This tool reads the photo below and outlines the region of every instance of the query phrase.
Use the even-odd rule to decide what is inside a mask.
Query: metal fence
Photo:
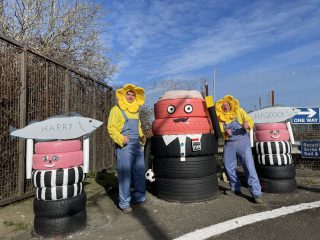
[[[19,139],[10,140],[9,131],[9,127],[23,128],[29,122],[33,120],[41,121],[51,116],[56,115],[63,114],[67,112],[77,112],[83,116],[95,118],[106,123],[109,111],[114,103],[114,92],[111,87],[102,82],[96,80],[82,74],[76,70],[43,56],[32,49],[26,48],[12,40],[0,35],[0,206],[34,194],[33,187],[30,180],[25,180],[25,140]],[[115,162],[113,151],[114,146],[106,131],[106,127],[104,123],[93,135],[90,142],[90,170],[95,171],[112,167]]]
[[[320,124],[292,124],[292,128],[296,143],[294,146],[294,151],[292,155],[293,156],[293,160],[296,166],[296,168],[304,169],[305,168],[320,171],[320,158],[302,158],[301,155],[301,141],[306,140],[320,140]]]

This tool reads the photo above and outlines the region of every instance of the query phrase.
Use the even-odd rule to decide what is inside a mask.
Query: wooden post
[[[93,142],[92,146],[93,145],[92,149],[93,153],[92,166],[92,170],[94,171],[98,170],[96,168],[96,150],[97,152],[96,143],[96,132],[94,132],[93,135]],[[94,103],[93,110],[93,118],[96,119],[96,109],[97,103],[96,94],[96,90],[97,84],[95,80],[93,83],[94,84],[93,93],[93,105]]]
[[[21,87],[20,92],[20,104],[19,108],[20,112],[19,119],[19,128],[22,128],[26,126],[26,119],[27,97],[27,81],[26,70],[27,66],[26,61],[26,56],[27,52],[26,49],[23,49],[20,60],[21,65],[20,74]],[[19,143],[18,147],[19,151],[19,162],[18,167],[19,165],[18,176],[18,187],[19,195],[23,195],[25,191],[25,140],[21,138],[18,139]]]
[[[70,74],[69,69],[65,69],[65,97],[64,95],[65,99],[65,113],[71,112],[70,111]]]
[[[205,95],[208,96],[208,84],[206,80],[205,85]]]
[[[262,107],[262,99],[260,95],[259,100],[259,109],[263,108]]]
[[[50,117],[49,116],[49,80],[48,71],[49,73],[48,68],[48,62],[49,61],[45,60],[45,68],[46,66],[45,73],[45,89],[46,105],[46,118]]]
[[[271,104],[273,108],[275,105],[275,93],[273,89],[271,92]]]
[[[113,152],[111,146],[112,142],[111,144],[109,141],[107,149],[104,149],[103,162],[103,168],[107,168],[107,170],[110,166],[114,167],[114,163],[113,158],[110,158],[110,156],[113,156]],[[110,111],[110,106],[111,106],[110,102],[111,98],[109,96],[111,95],[109,91],[106,93],[105,91],[104,98],[104,109]],[[107,114],[109,114],[105,111],[104,113],[103,120],[106,125],[107,122]],[[106,126],[105,124],[104,132],[105,130],[106,137],[109,137],[106,135],[108,135]]]

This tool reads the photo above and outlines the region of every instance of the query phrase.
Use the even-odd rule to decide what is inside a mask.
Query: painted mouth
[[[44,164],[45,167],[50,168],[54,167],[55,165],[55,163],[54,163],[50,165],[48,164]]]
[[[271,138],[276,139],[280,137],[279,130],[274,130],[276,131],[270,131],[271,137]]]
[[[272,138],[276,139],[280,137],[280,135],[271,135]]]
[[[176,123],[181,122],[186,122],[188,119],[188,117],[185,118],[181,117],[181,118],[174,119],[172,120]]]

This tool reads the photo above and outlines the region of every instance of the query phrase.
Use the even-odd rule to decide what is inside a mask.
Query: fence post
[[[23,49],[21,54],[20,63],[21,63],[20,76],[21,85],[20,96],[19,111],[20,109],[19,118],[19,128],[22,128],[26,126],[26,122],[27,94],[27,81],[26,70],[27,66],[26,61],[26,53],[27,53],[26,49]],[[25,191],[25,140],[21,138],[19,138],[19,147],[18,145],[19,153],[19,165],[18,163],[19,168],[18,173],[18,189],[19,195],[23,195]]]
[[[65,71],[65,96],[64,94],[65,100],[65,113],[71,112],[70,111],[70,73],[69,69],[66,68]]]
[[[96,160],[97,160],[96,157],[96,150],[97,152],[96,145],[97,147],[96,142],[96,132],[94,132],[93,137],[93,161],[92,170],[94,171],[98,170],[95,168],[97,167]],[[93,105],[94,103],[93,110],[93,118],[96,119],[96,109],[97,105],[96,94],[96,90],[97,84],[95,80],[93,82],[94,86],[93,91]]]
[[[46,105],[46,118],[50,117],[49,116],[49,83],[48,68],[48,62],[49,61],[45,60],[45,68],[46,66],[45,71],[45,89]]]

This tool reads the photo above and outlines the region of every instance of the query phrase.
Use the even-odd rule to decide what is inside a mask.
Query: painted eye
[[[268,132],[271,134],[274,132],[271,130]]]
[[[193,110],[193,106],[189,104],[187,104],[186,106],[185,104],[184,111],[187,113],[191,113]]]
[[[173,114],[174,113],[176,109],[175,110],[175,106],[171,105],[169,105],[167,109],[167,111],[169,114]]]
[[[276,133],[279,133],[281,131],[277,130],[276,129]]]
[[[54,156],[53,155],[52,160],[57,161],[59,160],[59,157],[58,156]]]
[[[44,156],[43,159],[43,161],[47,162],[49,159],[49,157],[48,156]]]

